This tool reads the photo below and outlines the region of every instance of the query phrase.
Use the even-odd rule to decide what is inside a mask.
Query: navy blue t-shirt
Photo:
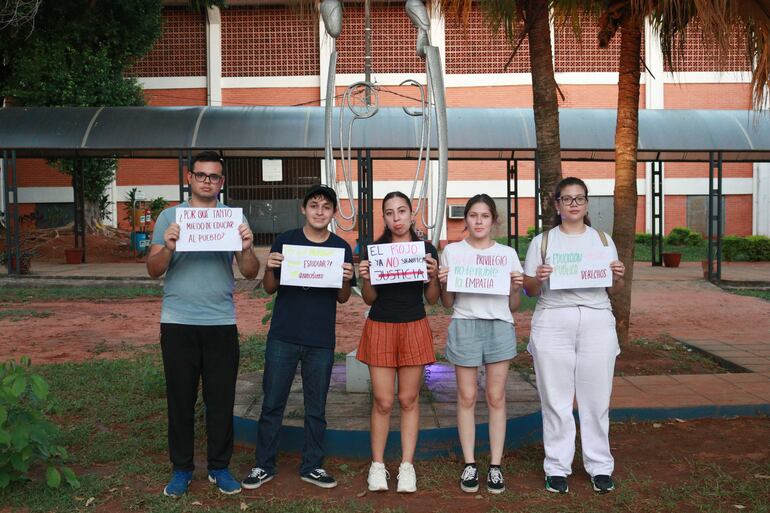
[[[335,332],[338,288],[316,288],[280,285],[277,292],[268,338],[273,338],[284,342],[308,346],[334,349],[336,342]],[[317,244],[307,239],[302,228],[279,234],[270,251],[282,253],[284,244],[306,246],[341,248],[345,250],[344,262],[352,263],[352,252],[350,246],[340,237],[330,232],[328,240]],[[280,282],[280,268],[273,270],[275,276]],[[354,287],[356,283],[354,275],[349,284]]]

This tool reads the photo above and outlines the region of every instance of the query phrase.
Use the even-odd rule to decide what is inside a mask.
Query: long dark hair
[[[576,177],[567,177],[560,181],[557,185],[554,192],[554,201],[560,198],[562,189],[568,186],[576,185],[583,188],[588,204],[588,188],[584,181]],[[557,210],[555,216],[553,226],[558,226],[563,222]],[[584,225],[591,226],[590,220],[587,214],[583,218]]]
[[[473,196],[466,203],[463,216],[467,224],[467,217],[470,210],[476,203],[484,203],[489,209],[493,219],[493,223],[498,223],[499,218],[495,202],[490,196],[484,193]]]
[[[409,208],[410,214],[412,211],[412,205],[410,199],[403,193],[399,191],[392,191],[385,195],[382,202],[382,209],[384,214],[385,209],[385,205],[390,199],[397,198],[403,199]],[[392,241],[393,235],[385,222],[384,230],[382,234],[374,243],[375,244],[391,243]],[[415,231],[414,224],[410,224],[409,230],[412,242],[421,240]]]

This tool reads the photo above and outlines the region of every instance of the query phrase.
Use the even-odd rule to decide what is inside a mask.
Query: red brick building
[[[202,13],[171,6],[163,9],[164,32],[152,51],[129,71],[143,85],[148,106],[230,105],[237,106],[282,106],[321,105],[332,46],[320,20],[313,12],[299,12],[283,6],[237,5]],[[444,66],[448,107],[532,107],[532,93],[526,42],[506,69],[512,50],[504,35],[489,32],[479,12],[472,13],[467,31],[453,18],[432,17],[431,42],[440,48]],[[713,46],[703,42],[695,29],[688,38],[679,72],[673,73],[664,61],[649,23],[645,32],[640,108],[649,109],[751,109],[750,69],[739,37],[735,36],[730,54],[720,64]],[[564,98],[560,105],[569,108],[616,108],[619,40],[606,50],[596,48],[596,23],[586,18],[580,41],[569,26],[554,26],[553,45],[556,79]],[[415,31],[397,1],[375,5],[372,12],[374,81],[382,87],[379,96],[381,106],[400,106],[411,102],[402,96],[415,96],[415,88],[397,86],[408,77],[425,83],[424,63],[415,55]],[[725,233],[738,235],[770,234],[770,171],[767,164],[738,164],[724,166]],[[282,179],[274,183],[257,176],[262,164],[241,159],[228,165],[231,197],[265,202],[294,199],[311,183],[322,181],[322,162],[285,162]],[[665,234],[674,226],[687,226],[705,231],[708,164],[665,163]],[[115,204],[112,222],[124,224],[125,193],[136,186],[149,198],[178,199],[177,160],[136,160],[121,160],[115,181],[108,191]],[[449,168],[448,205],[461,205],[472,195],[483,191],[500,200],[503,209],[506,195],[506,162],[451,161]],[[19,160],[18,175],[23,212],[72,202],[70,179],[37,160]],[[347,7],[343,32],[338,41],[337,92],[363,77],[363,9]],[[612,163],[564,162],[564,174],[586,179],[592,196],[591,213],[605,221],[612,218],[613,167]],[[380,199],[391,190],[411,191],[415,161],[377,161],[374,166],[375,233],[381,232]],[[523,232],[534,223],[534,180],[532,163],[521,162],[519,230]],[[640,163],[638,177],[639,202],[637,232],[650,229],[649,167]],[[463,221],[449,218],[442,239],[460,239]],[[279,231],[295,221],[288,219],[254,231]],[[241,4],[267,2],[231,2]]]

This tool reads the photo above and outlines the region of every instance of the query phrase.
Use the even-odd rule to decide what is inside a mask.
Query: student
[[[279,436],[285,408],[297,367],[300,361],[305,413],[305,440],[299,472],[302,480],[323,488],[334,488],[338,482],[323,469],[323,443],[326,426],[325,408],[334,359],[336,312],[336,303],[345,303],[351,295],[351,285],[355,285],[350,247],[343,239],[329,231],[328,227],[337,210],[337,197],[334,190],[326,186],[316,185],[305,194],[301,210],[306,220],[304,227],[286,232],[278,236],[268,256],[263,284],[265,291],[269,294],[277,293],[266,344],[263,390],[264,396],[259,420],[255,455],[256,463],[242,483],[243,488],[255,489],[275,477]],[[343,267],[343,282],[341,289],[287,286],[279,284],[283,257],[282,251],[285,244],[318,247],[344,248],[345,252]]]
[[[416,478],[413,462],[419,427],[419,395],[425,365],[435,362],[432,334],[423,305],[423,293],[428,304],[436,304],[441,290],[437,278],[437,252],[434,246],[425,241],[428,280],[424,282],[413,282],[372,286],[370,280],[368,256],[364,247],[358,273],[362,280],[362,296],[367,305],[371,306],[358,349],[357,358],[368,365],[373,391],[373,402],[371,416],[371,447],[373,460],[368,473],[368,488],[371,492],[388,490],[388,475],[384,463],[384,452],[389,429],[391,411],[395,396],[395,380],[398,375],[398,396],[401,412],[401,432],[402,462],[399,468],[397,492],[416,492]],[[375,244],[418,241],[412,222],[412,206],[407,196],[395,190],[383,198],[384,232]]]
[[[468,236],[462,241],[450,244],[443,250],[439,273],[442,306],[455,309],[447,333],[446,358],[455,365],[458,397],[457,424],[465,463],[460,478],[460,486],[463,492],[474,493],[479,489],[478,471],[474,454],[475,438],[475,407],[477,396],[478,367],[484,364],[486,371],[486,397],[489,413],[490,464],[487,476],[487,490],[495,495],[505,491],[504,479],[500,468],[506,432],[506,398],[505,389],[510,361],[516,356],[516,338],[512,313],[519,307],[523,277],[521,264],[514,249],[500,244],[492,239],[492,228],[498,221],[498,213],[493,199],[484,193],[472,197],[465,205],[464,218]],[[447,291],[447,278],[454,255],[471,252],[505,255],[511,282],[509,296],[460,292],[456,293]]]
[[[176,222],[176,208],[203,208],[226,207],[217,199],[225,180],[222,158],[216,152],[206,151],[195,155],[186,174],[192,196],[188,201],[164,210],[157,219],[147,262],[148,274],[157,279],[165,273],[160,336],[168,405],[168,442],[173,471],[172,478],[163,491],[166,496],[178,497],[187,492],[194,468],[194,420],[199,381],[202,377],[203,397],[206,408],[206,423],[208,454],[208,476],[223,494],[234,494],[241,491],[240,483],[233,478],[228,469],[233,449],[233,409],[239,358],[239,341],[233,300],[234,280],[232,267],[233,255],[244,278],[255,279],[259,270],[259,263],[252,248],[253,235],[245,220],[239,227],[242,244],[242,251],[192,252],[176,252],[181,227]]]
[[[609,236],[592,228],[587,213],[589,203],[587,186],[579,178],[569,177],[558,183],[554,195],[557,212],[554,228],[535,237],[528,249],[524,267],[524,285],[528,296],[540,296],[533,316],[528,350],[533,356],[539,395],[542,403],[545,483],[546,490],[557,493],[568,493],[568,480],[574,455],[576,430],[573,414],[573,399],[577,399],[584,465],[596,492],[605,493],[615,490],[612,475],[614,463],[609,444],[609,408],[615,360],[620,351],[609,296],[622,289],[625,269]],[[612,287],[550,290],[550,277],[554,269],[551,257],[556,252],[579,252],[603,247],[608,247],[611,254]]]

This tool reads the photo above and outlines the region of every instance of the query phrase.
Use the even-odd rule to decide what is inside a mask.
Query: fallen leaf
[[[91,497],[86,501],[85,506],[87,507],[91,505],[95,502],[95,497]]]
[[[367,491],[365,490],[357,494],[357,497],[361,498],[367,495]]]
[[[74,499],[78,501],[82,501],[86,499],[82,497],[75,496]]]
[[[475,499],[482,499],[483,497],[483,496],[479,494],[475,496]]]
[[[242,501],[240,504],[240,510],[242,511],[246,511],[248,509],[248,505],[244,502]]]
[[[674,418],[675,421],[679,423],[685,423],[686,421],[682,419],[678,418]]]
[[[119,489],[117,488],[112,488],[108,490],[110,491],[108,492],[113,493],[115,492]]]
[[[200,506],[204,505],[202,503],[198,501],[195,501],[190,504],[196,506]]]
[[[661,428],[662,426],[662,424],[660,423],[653,423],[653,428]]]
[[[738,504],[733,505],[734,508],[741,510],[746,508],[746,506]]]
[[[770,475],[762,474],[755,474],[754,477],[758,479],[770,479]]]

